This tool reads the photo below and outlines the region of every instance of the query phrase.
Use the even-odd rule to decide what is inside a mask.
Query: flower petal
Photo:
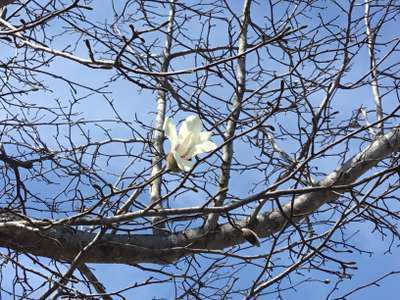
[[[200,133],[199,139],[199,143],[202,142],[208,141],[210,138],[212,134],[213,133],[208,131],[204,131]]]
[[[189,154],[193,151],[193,147],[198,143],[200,137],[202,126],[201,119],[197,116],[194,115],[187,117],[180,127],[178,138],[179,149],[176,149],[184,159],[190,158]]]
[[[174,151],[173,154],[177,164],[180,169],[187,172],[190,171],[194,164],[191,160],[187,160],[182,158],[178,153]]]
[[[217,147],[217,145],[211,141],[206,141],[195,145],[192,150],[188,156],[188,157],[192,157],[201,153],[208,152],[215,150]]]
[[[171,148],[172,148],[177,144],[178,140],[176,125],[167,117],[166,116],[163,128],[165,134],[170,141],[171,143]]]
[[[179,143],[179,147],[176,150],[178,151],[182,158],[186,159],[191,157],[190,154],[193,150],[196,144],[195,136],[191,134],[188,134],[183,140],[181,139]]]
[[[200,118],[197,116],[193,115],[188,117],[187,117],[183,123],[182,124],[179,131],[179,139],[181,140],[185,139],[186,136],[190,134],[192,135],[196,135],[200,134],[202,128],[202,124]]]

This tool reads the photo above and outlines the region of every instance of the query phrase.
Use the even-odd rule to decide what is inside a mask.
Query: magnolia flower
[[[192,116],[187,117],[180,127],[179,134],[177,133],[176,126],[168,117],[165,120],[163,129],[164,129],[165,134],[170,141],[171,145],[171,150],[167,157],[167,166],[169,170],[174,171],[180,171],[178,170],[188,171],[192,168],[194,164],[191,159],[198,154],[215,150],[218,146],[209,140],[212,132],[202,131],[202,124],[200,118],[197,116],[192,115]]]

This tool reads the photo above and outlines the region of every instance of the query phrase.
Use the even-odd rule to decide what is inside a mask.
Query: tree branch
[[[223,225],[210,233],[201,228],[192,229],[166,236],[144,235],[123,235],[105,234],[98,239],[96,243],[85,252],[85,263],[119,263],[126,264],[149,263],[165,264],[172,263],[181,257],[191,254],[195,250],[202,250],[221,249],[237,245],[246,242],[239,231],[228,223]],[[33,223],[25,220],[20,217],[5,212],[1,213],[0,233],[0,246],[37,255],[65,261],[72,261],[85,245],[89,244],[97,234],[77,230],[65,225],[57,225],[47,229],[40,228]],[[378,138],[360,153],[350,159],[320,182],[321,187],[350,184],[381,161],[400,149],[400,126],[385,135]],[[311,214],[324,204],[338,198],[339,194],[329,190],[317,191],[300,195],[292,202],[288,203],[279,209],[258,216],[253,229],[260,237],[267,237],[277,232],[287,224],[287,218],[291,218],[291,222],[298,223],[305,217]],[[244,219],[236,225],[244,225],[248,221]]]

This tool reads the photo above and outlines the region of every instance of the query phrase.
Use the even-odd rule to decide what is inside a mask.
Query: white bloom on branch
[[[171,150],[167,157],[167,166],[170,171],[177,171],[182,170],[187,172],[192,168],[194,164],[191,159],[196,155],[201,153],[213,151],[217,148],[216,144],[210,141],[209,140],[212,132],[202,131],[202,124],[200,118],[197,116],[194,115],[187,117],[180,127],[179,133],[177,133],[176,126],[168,117],[165,120],[163,128],[166,136],[170,141],[171,145]]]

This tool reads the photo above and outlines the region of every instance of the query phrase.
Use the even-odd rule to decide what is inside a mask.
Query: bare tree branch
[[[195,250],[205,250],[222,249],[243,243],[245,241],[240,232],[228,223],[209,233],[200,228],[166,236],[142,235],[106,235],[98,238],[98,242],[87,249],[84,261],[88,263],[122,263],[126,264],[149,263],[165,264],[172,263],[183,256],[191,254]],[[81,250],[81,245],[89,244],[94,238],[95,234],[88,233],[73,229],[67,226],[55,226],[47,230],[43,230],[23,221],[5,221],[0,226],[1,241],[0,246],[18,250],[23,249],[35,255],[49,257],[61,260],[72,261]],[[379,138],[357,155],[350,159],[320,182],[321,187],[350,184],[388,156],[400,150],[400,129],[396,128],[387,134]],[[258,216],[256,224],[253,228],[260,237],[267,237],[277,232],[289,223],[297,223],[326,203],[336,200],[341,194],[334,191],[328,190],[304,194],[296,198],[293,203],[289,203],[271,212]],[[240,222],[246,225],[246,219]]]

